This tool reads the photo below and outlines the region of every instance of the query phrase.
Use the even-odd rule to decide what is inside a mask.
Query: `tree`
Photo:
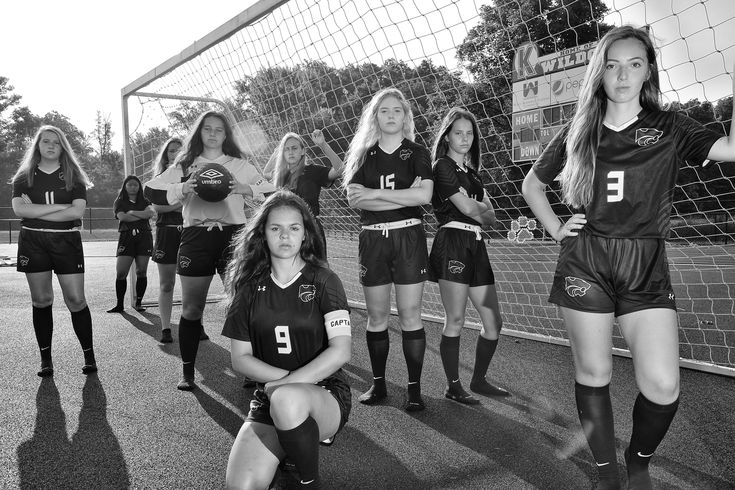
[[[112,138],[114,134],[112,130],[112,125],[109,114],[104,115],[98,110],[96,114],[96,124],[92,135],[97,145],[97,155],[101,158],[103,158],[111,152]]]

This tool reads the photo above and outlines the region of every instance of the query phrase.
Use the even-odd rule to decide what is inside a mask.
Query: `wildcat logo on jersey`
[[[565,279],[565,290],[569,296],[573,297],[580,296],[580,297],[585,295],[587,291],[591,288],[591,284],[581,279],[574,277],[567,276]]]
[[[179,264],[181,268],[188,268],[191,262],[191,259],[185,256],[181,256],[179,259]]]
[[[636,144],[642,147],[650,146],[658,142],[660,138],[663,134],[663,132],[654,128],[641,128],[636,130],[636,134],[635,138]]]
[[[117,250],[117,253],[118,255],[124,252],[125,248],[125,246],[119,246]]]
[[[165,255],[165,252],[162,250],[155,250],[153,257],[154,259],[158,260],[162,259]]]
[[[412,154],[413,153],[412,150],[406,149],[402,149],[399,155],[400,159],[406,161]]]
[[[29,258],[25,256],[20,256],[19,255],[18,260],[21,266],[27,266],[29,262]]]
[[[312,301],[315,297],[316,293],[316,289],[314,285],[299,285],[299,291],[298,296],[301,301],[305,303]]]
[[[65,179],[64,176],[64,172],[62,171],[61,170],[58,174],[58,178],[62,181],[66,180]]]
[[[364,277],[365,276],[367,272],[367,268],[361,264],[359,272],[360,277]]]
[[[464,270],[465,266],[462,262],[454,260],[450,260],[448,265],[448,269],[450,273],[455,274],[460,274]]]

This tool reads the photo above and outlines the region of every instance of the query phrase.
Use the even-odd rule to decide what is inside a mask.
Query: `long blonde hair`
[[[291,171],[288,164],[285,160],[284,155],[284,149],[288,140],[291,139],[295,139],[301,146],[304,152],[299,163],[299,167],[306,165],[306,144],[302,137],[295,133],[289,132],[284,135],[279,144],[276,150],[276,154],[274,168],[274,185],[279,188],[287,186],[291,177]]]
[[[375,94],[371,100],[364,108],[356,131],[345,156],[345,163],[343,171],[343,185],[345,189],[362,164],[367,150],[377,142],[381,134],[377,119],[377,114],[380,104],[388,97],[395,97],[400,103],[404,110],[403,133],[404,138],[414,141],[415,137],[415,127],[411,107],[404,95],[399,89],[391,87],[382,90]]]
[[[181,138],[175,137],[171,137],[164,143],[154,161],[153,170],[153,175],[156,176],[162,173],[174,162],[169,160],[168,154],[168,150],[170,145],[175,143],[179,144],[182,149],[183,147],[183,142]]]
[[[566,139],[566,148],[567,156],[565,165],[560,175],[561,190],[564,202],[574,208],[582,208],[591,202],[593,195],[593,182],[596,166],[596,156],[600,140],[607,103],[607,97],[605,93],[603,83],[608,51],[614,42],[624,39],[631,38],[641,41],[646,51],[649,73],[648,79],[644,82],[639,96],[641,106],[647,110],[661,110],[659,79],[655,48],[647,31],[627,25],[613,28],[600,41],[591,57],[585,76],[585,82],[580,92],[576,111],[571,121]]]
[[[43,125],[37,131],[31,143],[26,151],[19,167],[12,179],[13,183],[20,179],[25,179],[29,187],[33,187],[34,175],[35,170],[40,162],[41,158],[39,147],[41,136],[44,132],[53,132],[59,139],[62,149],[59,159],[60,166],[64,176],[65,185],[66,191],[71,191],[76,183],[81,183],[87,188],[91,188],[93,185],[86,173],[81,167],[75,154],[68,140],[63,132],[57,127],[50,125]]]

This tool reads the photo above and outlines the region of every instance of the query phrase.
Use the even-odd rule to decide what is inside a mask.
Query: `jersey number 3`
[[[292,351],[292,347],[289,332],[289,326],[275,326],[276,343],[278,344],[277,351],[280,354],[290,354]]]
[[[607,175],[607,188],[608,192],[607,197],[607,202],[617,202],[622,201],[624,189],[624,171],[610,171]]]

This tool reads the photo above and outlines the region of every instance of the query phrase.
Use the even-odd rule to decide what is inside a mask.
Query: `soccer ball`
[[[233,181],[232,174],[223,165],[216,163],[209,163],[197,171],[194,176],[196,183],[195,191],[199,198],[209,202],[219,202],[225,199],[230,193],[230,186]]]

